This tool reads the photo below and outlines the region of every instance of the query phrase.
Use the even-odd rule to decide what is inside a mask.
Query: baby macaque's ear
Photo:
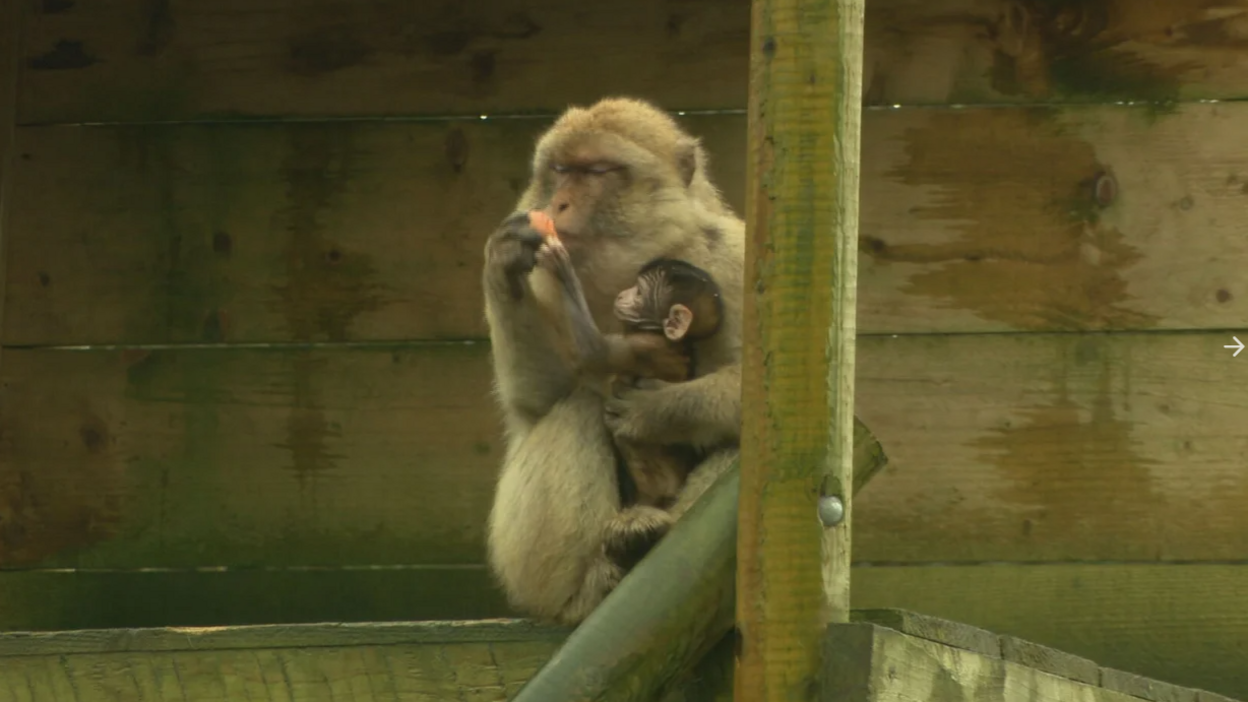
[[[667,317],[664,321],[664,334],[671,341],[680,341],[686,336],[692,324],[694,316],[692,311],[686,306],[679,304],[672,304]]]

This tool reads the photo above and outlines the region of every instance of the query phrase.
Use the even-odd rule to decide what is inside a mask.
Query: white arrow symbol
[[[1224,348],[1231,348],[1235,349],[1235,353],[1233,355],[1235,358],[1241,350],[1242,351],[1245,347],[1243,343],[1238,340],[1238,338],[1233,336],[1232,338],[1236,343],[1236,345],[1224,345]]]

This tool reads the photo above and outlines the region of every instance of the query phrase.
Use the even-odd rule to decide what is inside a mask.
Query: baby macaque
[[[646,378],[678,383],[694,377],[694,343],[711,337],[719,329],[723,313],[718,285],[705,271],[684,261],[662,258],[649,262],[639,271],[635,285],[616,296],[614,313],[625,329],[622,334],[602,334],[595,324],[567,250],[556,235],[546,231],[545,240],[535,255],[537,265],[551,272],[560,285],[562,301],[571,340],[573,362],[580,373],[602,380],[602,393],[609,393],[615,383],[630,383]],[[618,441],[617,445],[637,489],[637,503],[667,509],[679,494],[690,471],[702,457],[689,445],[641,445]]]

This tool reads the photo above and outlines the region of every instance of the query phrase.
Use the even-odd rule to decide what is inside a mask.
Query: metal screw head
[[[838,524],[844,519],[845,513],[844,505],[840,498],[829,495],[820,497],[818,501],[818,516],[821,523],[826,527],[831,527]]]

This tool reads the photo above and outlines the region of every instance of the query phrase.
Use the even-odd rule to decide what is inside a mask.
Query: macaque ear
[[[695,139],[689,139],[684,141],[678,146],[676,156],[676,165],[684,186],[689,186],[695,174],[697,167],[697,150],[699,142]]]
[[[692,311],[686,306],[679,304],[672,304],[667,317],[664,321],[664,335],[673,342],[683,340],[692,324],[694,316]]]

